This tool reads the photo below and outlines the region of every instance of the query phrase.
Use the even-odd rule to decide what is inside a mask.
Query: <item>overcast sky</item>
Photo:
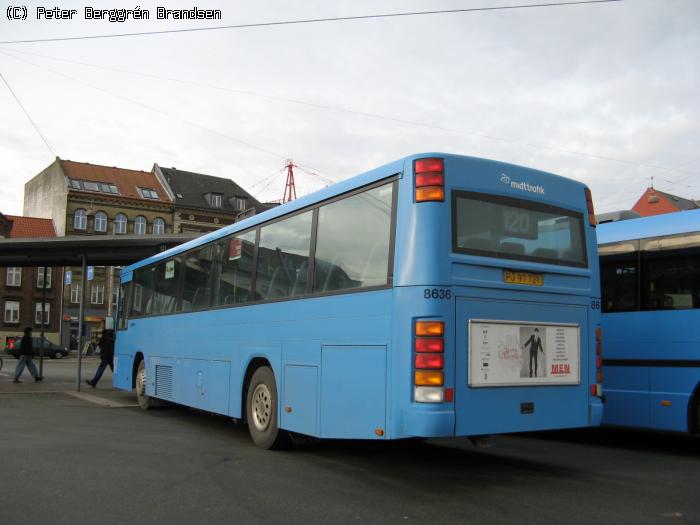
[[[148,171],[154,164],[232,178],[263,201],[282,198],[285,176],[269,179],[290,158],[324,178],[297,172],[297,192],[301,195],[322,187],[327,179],[340,180],[414,152],[441,151],[491,158],[545,170],[583,181],[591,187],[598,212],[630,208],[652,179],[657,188],[690,198],[700,198],[700,0],[629,0],[615,3],[421,16],[87,40],[0,45],[0,69],[54,151],[60,158]],[[82,20],[86,2],[56,1],[49,5],[78,9],[76,21],[7,21],[5,8],[20,1],[4,2],[0,20],[0,41],[184,28],[339,16],[538,3],[530,0],[474,0],[354,1],[161,2],[169,8],[197,6],[222,9],[221,21],[155,21],[155,3],[140,2],[140,6],[151,10],[151,20],[120,23]],[[4,84],[0,83],[0,212],[21,215],[24,183],[52,162],[54,158]],[[92,5],[104,8],[134,8],[137,4],[116,0]]]

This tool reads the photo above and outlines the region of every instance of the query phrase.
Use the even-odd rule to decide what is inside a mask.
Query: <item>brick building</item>
[[[639,199],[631,209],[643,216],[649,216],[687,210],[700,208],[697,202],[691,199],[688,199],[660,191],[650,186]]]
[[[58,236],[77,235],[137,234],[142,235],[173,233],[173,204],[167,192],[154,173],[64,160],[57,157],[49,166],[25,184],[24,201],[24,214],[54,219]],[[119,279],[119,268],[109,267],[95,267],[86,291],[85,318],[92,339],[98,337],[105,317],[113,315]],[[71,282],[64,287],[62,345],[73,346],[77,338],[81,273],[81,267],[65,268],[70,271]]]
[[[55,343],[59,343],[61,307],[61,284],[62,268],[47,268],[46,279],[46,290],[44,291],[44,276],[43,267],[9,267],[0,269],[0,295],[3,313],[0,329],[0,341],[4,346],[7,337],[21,335],[25,327],[32,326],[38,336],[42,326],[42,297],[45,297],[43,324],[45,337]],[[0,214],[0,237],[11,238],[50,238],[56,236],[53,221],[49,219],[8,215]]]

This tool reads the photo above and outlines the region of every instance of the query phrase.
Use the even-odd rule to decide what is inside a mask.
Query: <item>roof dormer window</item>
[[[98,192],[110,194],[119,194],[119,191],[116,185],[112,183],[105,183],[81,180],[69,179],[69,184],[72,189],[95,192]]]
[[[216,208],[221,208],[222,206],[222,194],[221,194],[214,193],[210,194],[210,203],[211,207]]]
[[[141,194],[143,198],[156,200],[160,198],[159,197],[156,191],[152,189],[148,188],[138,188],[140,193]]]

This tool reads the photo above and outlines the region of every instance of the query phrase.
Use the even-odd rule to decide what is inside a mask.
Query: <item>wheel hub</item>
[[[260,384],[255,387],[252,398],[253,424],[258,431],[264,431],[269,427],[271,420],[272,412],[271,408],[272,404],[272,397],[270,391],[267,386],[263,384]]]

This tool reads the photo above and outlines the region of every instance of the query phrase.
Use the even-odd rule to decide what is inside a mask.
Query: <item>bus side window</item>
[[[638,284],[638,253],[634,252],[629,254],[605,256],[600,259],[601,288],[602,296],[602,312],[608,312],[634,311],[639,309]]]
[[[390,250],[391,214],[393,193],[391,184],[386,184],[320,207],[319,212],[314,281],[314,292],[324,292],[362,287],[380,286],[388,284],[388,267]]]
[[[176,312],[180,285],[181,266],[179,257],[159,263],[155,267],[153,301],[152,313],[156,315],[172,313]]]
[[[213,256],[215,252],[215,246],[211,244],[201,249],[185,254],[183,259],[184,263],[184,284],[182,292],[182,304],[181,311],[185,312],[190,311],[208,308],[211,304],[211,283]]]
[[[700,264],[697,259],[700,254],[700,248],[691,248],[666,251],[662,253],[644,252],[643,261],[643,310],[662,310],[698,308],[698,297],[700,293]]]
[[[308,264],[310,249],[312,216],[313,212],[309,211],[301,214],[289,217],[261,228],[256,275],[256,293],[264,300],[290,297],[303,295],[306,290]]]
[[[147,267],[134,270],[133,277],[133,293],[130,312],[130,317],[137,317],[151,314],[152,298],[154,283],[154,276],[153,267]]]
[[[219,243],[220,262],[221,266],[218,279],[218,285],[214,288],[217,294],[216,305],[230,305],[244,303],[251,300],[251,290],[253,271],[253,262],[255,243],[256,229],[245,233],[236,235]]]
[[[121,285],[119,293],[119,300],[117,312],[118,317],[117,324],[117,330],[124,330],[128,328],[128,311],[131,294],[132,282],[128,282]]]

